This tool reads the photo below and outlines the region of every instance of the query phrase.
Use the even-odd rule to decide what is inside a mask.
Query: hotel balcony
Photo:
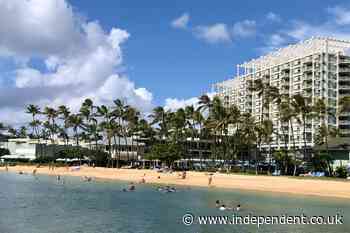
[[[341,90],[345,90],[350,89],[350,85],[339,85],[339,89]]]
[[[350,76],[339,76],[339,81],[350,81]]]
[[[286,72],[290,73],[289,72],[290,68],[289,64],[284,64],[283,66],[282,64],[281,70],[283,74],[283,71]]]
[[[305,75],[303,75],[303,80],[308,81],[312,81],[313,76],[309,74]]]
[[[350,64],[350,57],[341,56],[339,60],[339,63],[348,64]]]
[[[306,57],[303,61],[304,64],[312,64],[312,59],[313,61],[312,56],[308,56],[310,57]]]
[[[303,66],[303,72],[306,73],[312,73],[312,66]]]
[[[350,67],[339,67],[339,73],[350,73]]]
[[[349,125],[350,124],[350,120],[339,120],[338,123],[340,125]]]

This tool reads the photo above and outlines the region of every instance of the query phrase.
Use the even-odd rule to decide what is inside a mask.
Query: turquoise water
[[[121,192],[122,188],[126,187],[127,183],[103,181],[86,183],[75,177],[65,177],[65,184],[57,183],[55,177],[43,176],[20,175],[12,173],[0,173],[0,233],[131,233],[239,233],[243,232],[276,233],[317,233],[321,232],[328,233],[350,232],[350,205],[348,200],[332,199],[264,193],[235,191],[215,189],[178,187],[178,193],[159,193],[153,185],[138,185],[135,192]],[[214,208],[216,199],[223,200],[226,204],[235,205],[239,203],[243,206],[240,215],[252,214],[265,216],[286,214],[293,215],[298,215],[302,213],[309,216],[316,215],[334,215],[338,213],[344,216],[344,225],[264,225],[259,228],[255,225],[210,225],[200,225],[196,223],[190,226],[185,226],[182,222],[182,217],[187,211],[195,215],[231,215],[230,211],[220,211]]]

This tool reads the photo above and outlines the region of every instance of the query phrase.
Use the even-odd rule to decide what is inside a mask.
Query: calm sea
[[[44,176],[20,175],[12,173],[0,173],[0,233],[132,233],[239,233],[245,232],[288,233],[331,233],[350,232],[350,202],[346,200],[321,198],[230,190],[216,189],[178,187],[178,193],[162,193],[156,190],[156,186],[150,185],[139,185],[135,192],[122,192],[128,183],[120,182],[101,181],[95,182],[82,182],[80,178],[72,177],[64,177],[65,183],[57,182],[55,177]],[[200,225],[196,222],[190,226],[185,226],[182,221],[182,216],[188,212],[195,216],[202,215],[221,215],[232,216],[232,211],[220,211],[215,208],[215,200],[220,200],[229,206],[241,204],[242,208],[239,214],[243,216],[250,214],[258,216],[297,215],[304,214],[308,216],[332,216],[338,213],[343,216],[344,225],[264,225],[259,228],[255,225]]]

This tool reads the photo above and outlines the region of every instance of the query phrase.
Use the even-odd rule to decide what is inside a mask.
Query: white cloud
[[[226,42],[230,42],[231,40],[230,34],[226,24],[221,23],[217,23],[217,24],[206,26],[198,26],[194,29],[194,33],[197,37],[206,41],[206,42],[213,43]]]
[[[234,37],[247,37],[252,36],[256,34],[256,22],[253,20],[242,20],[244,21],[237,22],[233,25],[232,32]]]
[[[350,10],[343,7],[337,6],[333,7],[331,7],[327,9],[330,14],[335,18],[335,22],[340,25],[349,25],[350,23]]]
[[[112,100],[120,98],[143,111],[149,111],[152,107],[153,96],[146,88],[138,87],[123,74],[117,71],[123,68],[123,54],[121,45],[131,36],[127,31],[117,28],[112,28],[109,32],[105,31],[97,21],[90,21],[84,20],[72,10],[71,6],[64,0],[7,0],[0,0],[0,56],[9,58],[23,60],[13,71],[15,75],[12,80],[13,86],[0,88],[0,121],[10,121],[7,123],[18,123],[23,117],[8,117],[20,112],[24,115],[24,106],[30,103],[56,106],[64,103],[76,111],[84,98],[92,98],[96,104],[111,104]],[[38,69],[30,65],[29,60],[34,58],[42,62],[46,69]]]
[[[172,27],[177,28],[183,29],[187,28],[190,17],[191,16],[187,13],[185,13],[179,17],[175,19],[171,22]]]
[[[190,97],[192,98],[185,99],[171,98],[167,98],[165,101],[164,109],[166,110],[170,110],[174,111],[180,108],[184,108],[187,106],[194,106],[196,109],[199,105],[198,104],[199,98],[197,97]],[[210,93],[207,93],[207,95],[211,98],[216,94],[213,92]]]
[[[348,40],[350,39],[350,30],[348,27],[344,27],[344,25],[350,24],[350,9],[345,8],[338,6],[326,8],[326,13],[329,14],[324,16],[325,20],[316,24],[300,20],[293,20],[286,22],[285,28],[276,32],[269,36],[264,47],[258,49],[264,53],[265,53],[287,44],[288,43],[293,43],[308,39],[314,36],[331,37]]]
[[[266,16],[266,19],[270,20],[268,21],[277,22],[281,22],[282,20],[280,16],[280,15],[277,14],[273,12],[269,12]]]

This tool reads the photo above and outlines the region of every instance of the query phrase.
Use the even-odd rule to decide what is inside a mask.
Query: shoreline
[[[299,195],[303,196],[308,195],[332,198],[341,198],[350,199],[350,182],[346,181],[340,181],[312,179],[302,179],[287,177],[262,176],[214,173],[212,186],[208,186],[208,173],[191,171],[187,172],[187,176],[185,180],[178,177],[179,172],[167,173],[161,173],[151,170],[121,169],[96,167],[96,168],[81,166],[81,169],[77,171],[68,170],[64,167],[56,167],[54,171],[50,170],[48,166],[44,166],[36,169],[38,174],[82,177],[87,176],[95,179],[114,180],[118,180],[139,183],[144,176],[146,183],[153,184],[173,185],[192,186],[210,188],[236,189],[249,191],[268,192],[283,194]],[[9,172],[17,172],[21,171],[30,175],[36,166],[15,166],[13,167],[8,167]],[[1,167],[0,170],[5,172],[5,167]]]

